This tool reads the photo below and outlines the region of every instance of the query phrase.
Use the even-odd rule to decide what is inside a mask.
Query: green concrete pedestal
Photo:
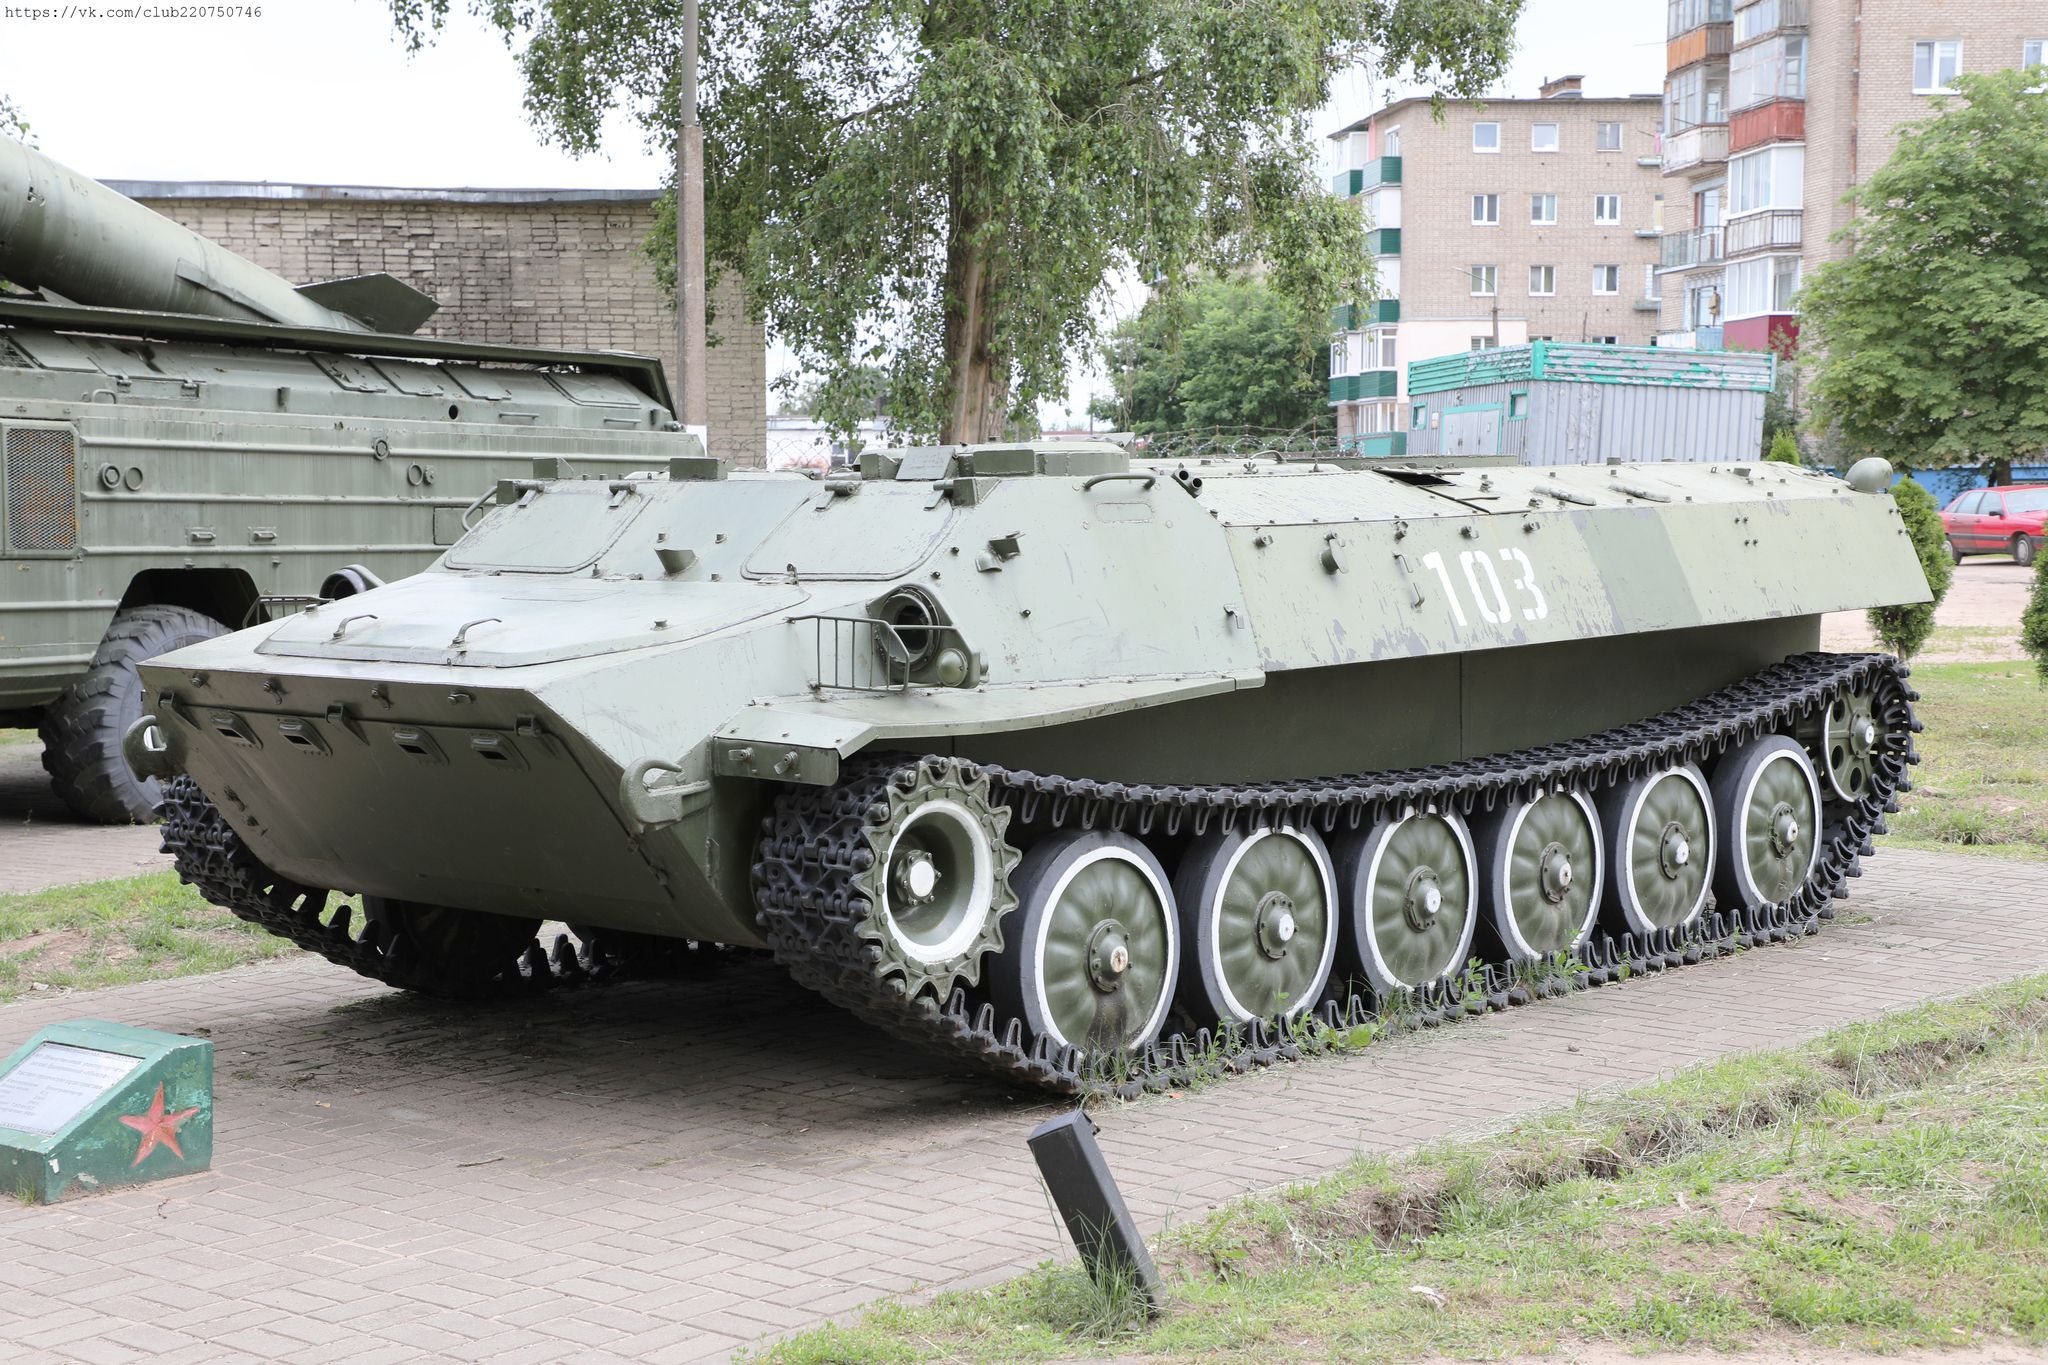
[[[0,1188],[18,1197],[51,1204],[70,1190],[96,1190],[206,1170],[210,1166],[213,1132],[212,1044],[208,1041],[97,1020],[80,1020],[46,1027],[0,1063]]]

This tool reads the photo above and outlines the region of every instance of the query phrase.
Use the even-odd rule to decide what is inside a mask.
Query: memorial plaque
[[[44,1135],[55,1135],[102,1094],[141,1065],[142,1058],[46,1041],[0,1080],[0,1128]]]
[[[45,1026],[0,1060],[0,1192],[45,1203],[76,1194],[203,1171],[210,1167],[213,1135],[212,1044],[208,1041],[101,1020],[83,1019]]]

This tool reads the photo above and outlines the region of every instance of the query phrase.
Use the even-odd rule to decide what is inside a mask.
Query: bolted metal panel
[[[65,551],[75,547],[78,532],[75,463],[75,437],[69,429],[12,428],[6,433],[6,504],[8,511],[8,547],[14,551]]]

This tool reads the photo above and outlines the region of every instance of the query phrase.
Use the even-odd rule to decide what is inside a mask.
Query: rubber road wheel
[[[122,609],[113,618],[84,674],[46,708],[40,729],[44,765],[60,798],[82,818],[106,824],[153,823],[161,793],[156,779],[137,779],[120,753],[123,734],[146,711],[143,685],[135,665],[152,657],[228,633],[224,624],[197,612],[177,606],[146,605]]]
[[[2035,562],[2039,546],[2037,541],[2025,535],[2014,536],[2012,544],[2012,554],[2015,561],[2020,567],[2029,567]]]
[[[1426,985],[1461,969],[1468,962],[1476,924],[1476,861],[1469,832],[1458,816],[1415,812],[1396,820],[1383,820],[1368,831],[1345,840],[1336,851],[1342,927],[1340,968],[1350,979],[1364,979],[1380,997]]]
[[[1717,765],[1711,787],[1716,821],[1722,835],[1715,871],[1716,891],[1724,904],[1752,908],[1785,903],[1798,893],[1812,872],[1818,853],[1820,790],[1812,762],[1802,747],[1784,735],[1768,736],[1725,755]]]
[[[1572,950],[1582,941],[1597,916],[1604,867],[1597,813],[1590,799],[1580,792],[1561,792],[1509,804],[1474,830],[1484,920],[1493,941],[1508,959],[1527,960]]]
[[[1200,1023],[1298,1015],[1319,1000],[1333,963],[1336,943],[1336,884],[1330,856],[1314,830],[1283,828],[1213,832],[1197,839],[1182,858],[1173,883],[1181,922],[1180,996],[1185,1010]]]
[[[1963,558],[1963,553],[1952,538],[1946,540],[1946,547],[1952,564],[1959,565]]]
[[[1157,1037],[1171,1007],[1178,970],[1179,936],[1173,896],[1163,866],[1143,844],[1121,832],[1066,830],[1040,841],[1023,856],[1010,880],[1018,901],[1003,923],[1004,948],[984,969],[993,1002],[1006,1017],[1021,1018],[1033,1035],[1095,1054],[1136,1048]]]
[[[1715,833],[1707,783],[1696,766],[1686,765],[1625,782],[1608,790],[1599,801],[1609,871],[1604,902],[1613,923],[1620,930],[1639,934],[1686,925],[1703,912],[1707,900],[1715,850]]]

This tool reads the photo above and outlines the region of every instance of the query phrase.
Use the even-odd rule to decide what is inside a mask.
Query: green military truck
[[[422,570],[461,536],[468,510],[507,477],[614,477],[702,454],[700,437],[680,428],[659,362],[646,357],[468,343],[413,335],[438,305],[399,280],[379,275],[298,287],[9,138],[0,141],[0,357],[0,727],[39,727],[55,789],[81,817],[112,823],[154,819],[157,782],[135,778],[120,758],[122,731],[145,710],[136,664],[159,653],[259,622],[318,598],[339,598]]]

